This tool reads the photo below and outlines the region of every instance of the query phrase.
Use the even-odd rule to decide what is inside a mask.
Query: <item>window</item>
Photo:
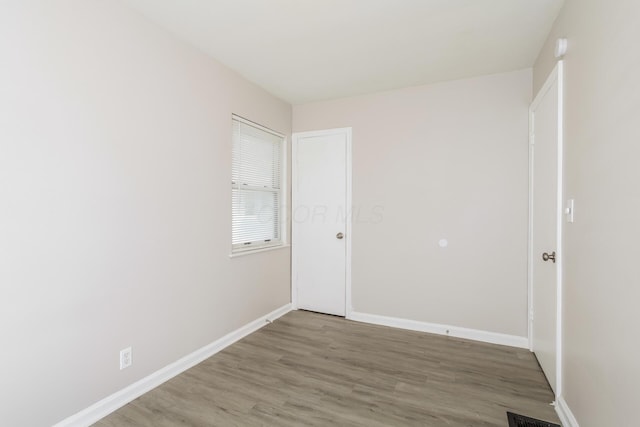
[[[282,245],[281,224],[282,167],[284,136],[234,115],[233,116],[232,179],[232,253],[242,251]]]

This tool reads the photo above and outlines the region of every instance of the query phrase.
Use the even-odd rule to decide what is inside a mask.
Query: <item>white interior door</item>
[[[348,263],[347,251],[350,238],[349,192],[350,128],[294,134],[292,150],[293,171],[292,240],[292,264],[293,268],[292,289],[293,304],[298,308],[342,316],[346,316]]]
[[[531,346],[554,392],[558,395],[559,391],[560,346],[561,264],[562,190],[562,63],[559,63],[532,104],[531,109],[531,163],[530,274],[531,292],[530,297],[530,328]]]

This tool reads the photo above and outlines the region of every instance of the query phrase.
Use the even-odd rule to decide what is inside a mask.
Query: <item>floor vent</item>
[[[561,427],[560,425],[540,420],[509,412],[507,412],[507,416],[509,424],[509,427]]]

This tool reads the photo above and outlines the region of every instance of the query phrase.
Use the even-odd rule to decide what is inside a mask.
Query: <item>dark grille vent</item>
[[[509,427],[561,427],[560,425],[540,420],[509,412],[507,412],[507,416],[509,424]]]

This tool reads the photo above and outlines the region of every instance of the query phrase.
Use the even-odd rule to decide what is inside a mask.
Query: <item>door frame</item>
[[[351,275],[352,233],[352,215],[353,211],[352,206],[352,127],[330,129],[299,132],[292,133],[292,147],[291,162],[292,166],[291,170],[292,174],[291,233],[291,243],[292,247],[291,256],[291,299],[292,309],[298,310],[297,273],[297,254],[295,249],[297,245],[297,240],[296,225],[294,219],[294,213],[297,197],[297,182],[298,176],[297,155],[299,139],[306,137],[314,137],[339,134],[344,134],[346,138],[346,151],[345,155],[346,171],[346,190],[345,247],[345,264],[345,318],[349,319],[353,310],[352,304]]]
[[[529,109],[529,207],[528,230],[528,331],[529,349],[533,351],[534,308],[533,303],[533,266],[534,258],[540,254],[533,254],[533,210],[535,145],[535,127],[533,111],[537,108],[554,83],[557,82],[558,92],[557,167],[557,184],[556,193],[557,197],[556,222],[556,352],[556,382],[555,386],[556,402],[562,394],[562,309],[563,303],[562,298],[563,290],[563,245],[564,195],[563,172],[564,137],[563,133],[564,111],[564,61],[559,60],[532,102]]]

